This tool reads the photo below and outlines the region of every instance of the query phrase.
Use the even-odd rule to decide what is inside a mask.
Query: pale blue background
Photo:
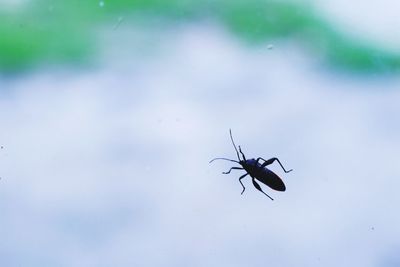
[[[399,137],[400,133],[400,80],[398,75],[358,75],[324,69],[294,43],[280,41],[251,48],[217,25],[211,23],[187,24],[169,31],[156,32],[121,24],[118,31],[104,28],[105,46],[99,67],[86,69],[59,68],[41,69],[13,76],[1,76],[0,81],[0,142],[4,147],[0,153],[0,266],[245,266],[385,266],[400,266],[400,193]],[[264,188],[276,201],[271,201],[252,187],[249,179],[244,180],[247,189],[241,197],[240,171],[234,171],[229,175],[220,174],[232,165],[224,161],[207,164],[211,158],[219,156],[234,158],[235,154],[229,138],[228,128],[232,128],[236,143],[241,145],[247,157],[279,157],[283,164],[294,171],[285,175],[277,165],[270,166],[286,182],[287,192],[281,193]],[[398,18],[380,13],[375,4],[359,3],[352,9],[338,3],[334,9],[320,2],[321,10],[340,25],[354,25],[349,30],[390,47],[398,43],[398,35],[386,33]],[[155,45],[149,54],[143,54],[138,47],[145,42]],[[386,11],[394,10],[394,2],[381,3]]]

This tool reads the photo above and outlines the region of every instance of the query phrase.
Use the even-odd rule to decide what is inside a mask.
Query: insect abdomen
[[[266,168],[264,168],[262,173],[260,172],[255,178],[261,182],[265,184],[271,188],[278,191],[285,191],[286,189],[285,185],[280,177],[270,170]]]

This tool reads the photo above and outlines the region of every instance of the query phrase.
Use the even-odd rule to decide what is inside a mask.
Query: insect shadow
[[[229,174],[233,170],[244,170],[247,172],[245,174],[239,177],[239,181],[243,188],[241,195],[246,190],[241,180],[249,174],[252,178],[252,182],[256,189],[257,189],[268,197],[272,200],[275,200],[264,192],[261,188],[257,181],[261,182],[273,189],[277,191],[285,191],[286,189],[285,185],[280,177],[266,167],[276,161],[277,161],[285,173],[291,172],[293,170],[291,169],[287,171],[280,162],[278,158],[274,157],[267,160],[260,157],[256,158],[248,159],[247,160],[239,145],[239,150],[237,149],[233,139],[231,129],[229,129],[230,137],[238,158],[238,161],[226,158],[216,158],[212,159],[209,163],[211,163],[216,160],[225,160],[237,163],[241,165],[241,167],[231,167],[228,172],[223,172],[223,174]],[[239,151],[242,157],[242,159],[240,158]],[[264,163],[260,163],[261,160]]]

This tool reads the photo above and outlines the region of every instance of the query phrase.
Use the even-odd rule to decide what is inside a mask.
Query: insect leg
[[[240,185],[241,184],[243,188],[243,189],[241,193],[242,195],[245,190],[245,188],[242,182],[241,181],[244,177],[248,175],[248,173],[247,173],[243,175],[239,178]]]
[[[264,161],[264,163],[260,166],[263,167],[264,167],[271,164],[275,161],[278,161],[279,164],[286,174],[287,173],[291,171],[293,170],[291,169],[287,171],[283,166],[279,160],[279,159],[275,157],[268,160],[263,159],[263,158],[260,157],[256,160],[258,164],[258,162],[260,159]]]
[[[229,171],[225,172],[221,172],[224,174],[229,174],[230,173],[232,169],[238,170],[242,170],[244,168],[236,167],[232,167]]]
[[[267,194],[261,189],[260,185],[256,182],[254,178],[252,180],[253,184],[256,188],[257,189],[268,197],[272,200],[275,200]]]

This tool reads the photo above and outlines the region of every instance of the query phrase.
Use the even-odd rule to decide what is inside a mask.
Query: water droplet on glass
[[[100,7],[104,7],[104,1],[100,1],[99,4]]]
[[[269,44],[267,47],[268,50],[272,50],[274,47],[274,45],[273,44]]]

